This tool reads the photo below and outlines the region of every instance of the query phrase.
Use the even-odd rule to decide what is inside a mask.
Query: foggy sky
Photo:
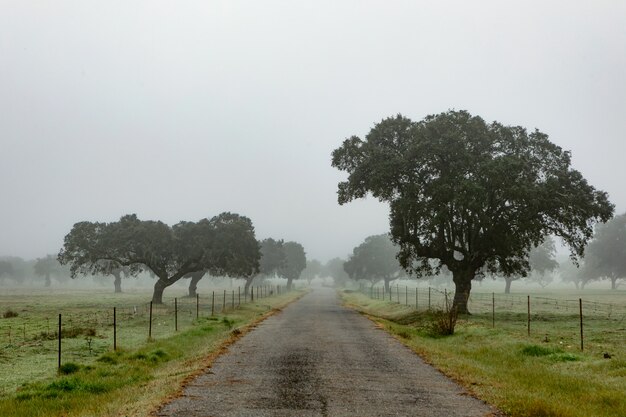
[[[0,254],[31,258],[59,252],[64,235],[79,221],[114,221],[127,212],[173,224],[181,220],[195,221],[230,210],[252,218],[258,238],[273,237],[302,242],[309,256],[323,260],[346,255],[368,235],[388,232],[388,207],[372,198],[339,206],[336,197],[337,183],[346,176],[330,166],[330,153],[349,135],[364,135],[383,118],[401,113],[415,120],[450,109],[465,109],[488,120],[539,129],[573,155],[573,165],[597,188],[608,191],[618,213],[626,211],[626,143],[626,2],[620,1],[240,1],[56,1],[0,0]]]

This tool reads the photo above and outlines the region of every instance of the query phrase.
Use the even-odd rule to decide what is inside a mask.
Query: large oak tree
[[[529,270],[528,255],[531,248],[541,243],[544,236],[551,234],[559,237],[570,249],[572,257],[582,256],[585,245],[592,235],[594,222],[608,220],[614,211],[606,193],[592,188],[579,172],[571,168],[570,154],[548,140],[548,136],[537,130],[530,132],[519,126],[505,126],[497,122],[489,123],[464,111],[449,111],[415,122],[401,115],[386,119],[374,126],[364,139],[354,136],[346,140],[332,154],[332,165],[349,174],[348,179],[339,184],[338,198],[340,205],[370,193],[375,197],[390,204],[391,237],[401,248],[399,259],[404,268],[419,275],[433,273],[433,264],[428,260],[437,259],[434,269],[446,265],[452,273],[456,289],[453,306],[461,313],[468,313],[467,303],[474,277],[480,270],[508,275]]]

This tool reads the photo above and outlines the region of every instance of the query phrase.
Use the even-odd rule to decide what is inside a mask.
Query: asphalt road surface
[[[275,416],[327,416],[331,417],[354,416],[362,417],[373,416],[483,416],[495,411],[482,402],[465,394],[459,386],[425,363],[409,349],[357,313],[342,306],[334,290],[320,287],[268,319],[229,348],[228,352],[218,357],[210,369],[186,386],[183,396],[164,406],[156,415],[164,417],[229,416],[252,417]]]

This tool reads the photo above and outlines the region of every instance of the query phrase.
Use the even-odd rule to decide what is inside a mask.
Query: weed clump
[[[77,364],[72,362],[70,362],[63,364],[59,369],[60,373],[65,375],[72,374],[80,370],[81,366]]]
[[[12,310],[9,307],[3,314],[3,318],[5,318],[5,319],[18,317],[18,313],[17,312]]]
[[[433,318],[430,324],[430,331],[432,335],[439,336],[444,336],[453,335],[457,321],[458,315],[456,308],[451,308],[447,310],[441,310],[433,312]]]

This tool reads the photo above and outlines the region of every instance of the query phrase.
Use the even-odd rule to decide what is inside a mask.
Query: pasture
[[[177,297],[175,314],[174,301],[175,291],[164,299],[163,305],[153,306],[151,338],[149,324],[150,292],[141,290],[120,294],[113,294],[106,290],[35,290],[25,293],[18,290],[5,290],[0,297],[0,416],[51,416],[55,415],[90,416],[119,414],[123,409],[125,415],[145,416],[164,398],[176,391],[181,381],[207,364],[207,359],[227,341],[236,339],[247,327],[301,295],[298,291],[278,293],[269,287],[255,289],[255,299],[252,303],[241,294],[241,302],[236,288],[214,289],[216,296],[213,302],[212,292],[195,297]],[[58,314],[62,314],[62,371],[57,375],[58,334]],[[113,307],[116,307],[117,351],[113,351]],[[121,390],[134,395],[121,395]]]

